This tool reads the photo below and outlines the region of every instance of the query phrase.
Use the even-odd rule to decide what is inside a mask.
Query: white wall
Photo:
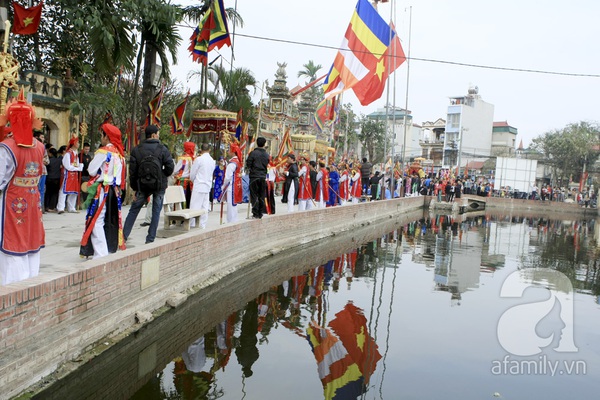
[[[529,192],[531,188],[536,181],[537,160],[527,159],[508,158],[504,157],[497,157],[495,175],[495,188],[499,189],[504,186],[510,186],[512,190],[518,189],[521,192]]]

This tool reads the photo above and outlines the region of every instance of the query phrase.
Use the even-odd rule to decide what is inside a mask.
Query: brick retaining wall
[[[598,216],[598,209],[594,208],[585,208],[575,203],[557,202],[518,199],[495,197],[484,197],[472,195],[463,195],[460,201],[464,202],[471,198],[480,201],[484,201],[486,204],[485,210],[511,212],[519,214],[524,213],[547,214],[578,214],[582,216],[594,217]],[[425,206],[429,208],[429,205],[434,198],[429,196],[425,199]]]
[[[170,294],[183,292],[191,288],[208,286],[254,262],[282,251],[289,251],[358,227],[395,218],[411,210],[422,209],[425,197],[416,197],[359,204],[270,217],[262,220],[253,220],[210,231],[189,233],[73,266],[65,266],[62,272],[46,273],[26,281],[0,287],[0,395],[0,399],[14,396],[53,371],[62,363],[72,359],[104,337],[120,332],[135,325],[135,311],[152,311],[162,307]]]

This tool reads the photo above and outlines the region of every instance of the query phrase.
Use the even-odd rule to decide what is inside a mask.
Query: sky
[[[506,121],[518,130],[517,145],[521,140],[527,148],[532,139],[554,129],[560,129],[573,122],[599,120],[600,66],[600,25],[596,22],[600,11],[600,2],[592,0],[559,1],[505,0],[501,2],[486,0],[421,0],[414,2],[396,0],[395,24],[405,52],[413,60],[403,64],[391,77],[390,104],[411,110],[415,124],[445,118],[450,97],[466,95],[469,86],[478,86],[481,99],[494,105],[494,121]],[[234,43],[234,66],[247,68],[253,72],[258,82],[273,82],[278,62],[287,62],[288,89],[306,83],[296,75],[310,59],[323,66],[322,75],[330,68],[356,5],[356,0],[237,0],[237,9],[244,21],[244,28],[236,28]],[[178,64],[171,67],[171,75],[195,92],[200,85],[194,78],[188,79],[188,72],[200,70],[199,64],[193,63],[187,49],[193,27],[180,27],[183,42],[178,57]],[[344,103],[351,102],[356,114],[368,114],[385,105],[386,95],[366,107],[361,106],[350,90],[344,94]],[[231,49],[224,48],[209,53],[209,61],[221,54],[224,66],[231,62]],[[390,20],[392,6],[389,2],[378,6],[379,12],[386,21]],[[452,63],[549,72],[542,73],[471,67]],[[199,4],[193,0],[175,0],[180,5]],[[225,7],[235,7],[236,0],[224,0]],[[258,101],[261,89],[253,97]],[[587,76],[569,76],[564,74],[591,75]],[[282,41],[306,43],[302,45]]]

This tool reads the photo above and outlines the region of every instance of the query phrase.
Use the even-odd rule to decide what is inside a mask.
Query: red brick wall
[[[416,197],[345,206],[292,214],[278,215],[260,220],[253,220],[211,231],[195,231],[99,259],[65,267],[62,273],[44,273],[30,280],[0,287],[0,394],[1,398],[15,395],[56,369],[58,365],[73,358],[107,335],[114,334],[135,325],[135,311],[153,311],[163,306],[170,295],[198,286],[206,286],[252,262],[280,251],[292,251],[296,247],[331,236],[335,233],[393,218],[408,211],[423,208],[424,197]],[[141,262],[154,257],[160,258],[160,278],[157,284],[141,290]]]

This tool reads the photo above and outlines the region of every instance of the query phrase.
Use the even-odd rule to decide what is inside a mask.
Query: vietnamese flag
[[[43,1],[42,1],[37,5],[30,8],[25,8],[13,0],[14,16],[14,25],[12,31],[15,34],[28,35],[36,33],[40,23],[42,11]]]
[[[337,313],[329,325],[337,335],[352,358],[358,366],[364,378],[365,384],[368,384],[370,377],[376,369],[377,362],[381,359],[381,355],[373,337],[368,333],[367,324],[367,320],[360,308],[350,302],[346,304],[343,310]]]

